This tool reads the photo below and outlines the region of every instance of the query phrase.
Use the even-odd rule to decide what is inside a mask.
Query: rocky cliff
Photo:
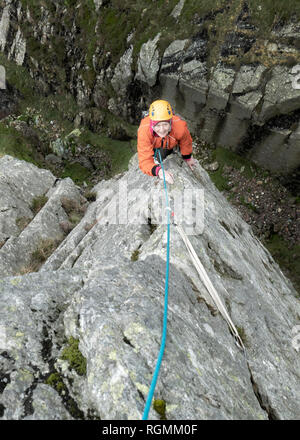
[[[103,107],[135,124],[153,98],[162,97],[170,100],[178,112],[188,120],[194,133],[207,142],[222,146],[246,156],[261,166],[283,174],[289,174],[298,169],[300,161],[299,150],[300,135],[299,123],[300,91],[298,85],[300,56],[299,51],[300,32],[299,21],[299,5],[295,2],[275,2],[276,15],[268,2],[233,0],[229,2],[218,0],[208,3],[189,0],[178,0],[144,2],[124,1],[86,1],[43,2],[36,0],[8,0],[0,2],[0,50],[11,60],[27,68],[41,93],[62,93],[68,89],[84,109],[91,107]],[[97,122],[90,120],[92,124],[96,130]]]
[[[0,62],[6,69],[6,89],[0,89],[0,119],[18,111],[19,102],[31,103],[34,94],[48,99],[46,105],[52,109],[59,104],[69,125],[63,130],[59,122],[27,108],[21,115],[3,119],[0,163],[0,419],[73,419],[141,419],[161,341],[166,253],[166,216],[162,182],[142,174],[134,153],[127,171],[96,184],[87,196],[77,166],[72,179],[7,154],[6,145],[14,139],[15,148],[22,149],[22,158],[31,160],[37,152],[60,168],[65,156],[103,178],[107,177],[104,162],[114,162],[110,170],[117,170],[116,156],[126,161],[132,146],[114,145],[110,150],[100,151],[93,133],[81,133],[81,128],[99,131],[112,115],[115,119],[107,129],[108,137],[129,140],[135,130],[123,121],[136,124],[153,98],[164,97],[173,103],[177,112],[186,118],[192,131],[201,141],[232,150],[273,171],[288,175],[299,170],[299,115],[300,91],[297,87],[299,56],[299,5],[295,4],[291,15],[291,2],[276,2],[278,15],[271,14],[266,2],[236,0],[205,2],[190,0],[149,1],[89,0],[80,1],[0,0]],[[175,225],[171,225],[171,247],[168,333],[165,353],[154,398],[166,405],[163,415],[151,408],[149,419],[282,419],[299,419],[299,295],[248,225],[212,183],[208,175],[198,162],[193,173],[176,154],[164,161],[175,176],[175,184],[169,190],[172,206],[238,331],[245,346],[245,353],[238,348],[232,335],[198,275]],[[186,211],[176,204],[178,194],[201,194],[200,212],[194,198]],[[67,98],[70,94],[76,99],[77,107]]]
[[[94,189],[96,200],[88,204],[70,179],[56,180],[51,173],[9,156],[0,159],[1,187],[0,225],[7,237],[0,250],[0,301],[1,305],[0,344],[0,406],[2,419],[141,419],[159,349],[162,327],[166,250],[166,227],[163,183],[141,173],[134,155],[127,172],[97,184]],[[166,403],[164,417],[170,420],[191,419],[294,419],[299,417],[299,347],[293,343],[294,329],[299,327],[300,309],[297,294],[269,253],[254,236],[251,229],[215,188],[205,170],[198,163],[193,173],[178,155],[166,159],[166,167],[174,172],[176,182],[169,191],[172,208],[176,194],[192,190],[203,194],[203,223],[190,234],[192,244],[239,332],[246,348],[245,355],[238,347],[224,320],[217,310],[190,260],[187,250],[175,226],[171,225],[171,246],[168,329],[165,353],[154,397]],[[66,234],[62,224],[67,221],[70,207],[84,206],[80,220]],[[186,231],[191,227],[197,207],[194,202],[179,222]],[[29,217],[29,222],[21,230],[6,221],[13,218]],[[39,241],[60,237],[47,255]],[[33,200],[42,195],[46,198],[36,215],[33,211]],[[149,418],[156,421],[161,416],[151,408]],[[40,264],[32,267],[37,255],[42,253]]]

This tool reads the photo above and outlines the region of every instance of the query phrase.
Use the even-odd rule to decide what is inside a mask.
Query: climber
[[[186,123],[179,116],[175,115],[170,103],[164,100],[156,100],[150,106],[149,111],[149,115],[142,119],[138,131],[138,138],[137,145],[139,166],[143,173],[163,179],[163,171],[160,165],[158,150],[160,151],[162,160],[175,151],[172,150],[178,145],[180,149],[181,155],[191,169],[195,164],[192,154],[192,139]],[[175,182],[172,172],[165,171],[165,177],[167,182],[171,184]]]

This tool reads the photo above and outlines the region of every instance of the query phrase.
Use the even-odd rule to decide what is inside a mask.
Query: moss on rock
[[[160,399],[154,399],[153,406],[154,410],[160,415],[160,420],[166,420],[166,403],[164,400]]]
[[[67,360],[70,366],[70,368],[75,370],[78,375],[82,376],[86,375],[86,360],[80,351],[78,347],[79,345],[79,340],[72,337],[70,337],[68,341],[68,345],[64,348],[60,359]]]

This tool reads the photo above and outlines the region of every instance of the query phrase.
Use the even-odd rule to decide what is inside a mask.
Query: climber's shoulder
[[[150,124],[150,117],[148,116],[146,116],[142,118],[140,122],[139,129],[149,128]]]
[[[172,124],[173,130],[177,133],[175,134],[182,135],[187,129],[187,124],[185,120],[180,116],[176,114],[176,115],[173,116],[172,120]]]

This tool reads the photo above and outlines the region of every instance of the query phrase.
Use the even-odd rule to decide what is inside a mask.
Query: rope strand
[[[164,352],[166,338],[167,332],[167,322],[168,300],[168,291],[169,269],[169,260],[170,230],[170,211],[167,188],[166,184],[164,168],[162,162],[160,151],[158,150],[160,162],[163,172],[164,187],[166,196],[167,224],[167,249],[166,268],[165,291],[164,313],[163,322],[163,328],[161,344],[156,366],[153,376],[145,406],[142,420],[147,420],[153,396],[155,389],[160,367]]]

